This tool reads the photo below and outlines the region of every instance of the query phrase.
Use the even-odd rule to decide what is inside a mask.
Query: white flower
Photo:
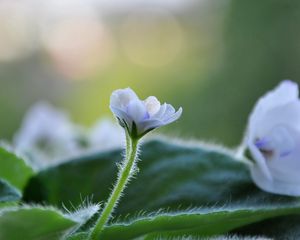
[[[74,154],[78,148],[76,141],[76,133],[75,128],[71,123],[67,115],[62,111],[56,109],[47,103],[41,102],[34,105],[27,113],[20,129],[15,135],[13,141],[13,145],[17,151],[28,156],[33,163],[39,169],[58,162],[65,157]]]
[[[249,123],[246,136],[246,143],[255,162],[251,168],[251,174],[254,181],[259,187],[268,192],[293,196],[300,196],[300,101],[298,97],[298,88],[297,84],[286,79],[277,87],[272,91],[269,92],[258,101],[249,119]]]
[[[150,131],[154,129],[168,124],[177,120],[181,116],[182,112],[182,107],[177,111],[169,104],[165,103],[161,105],[157,98],[152,96],[143,101],[138,98],[134,91],[129,88],[116,90],[112,93],[110,103],[110,107],[112,111],[118,120],[121,126],[126,129],[131,136],[137,138],[141,137]]]
[[[117,148],[122,148],[124,144],[124,132],[120,126],[113,122],[109,119],[103,118],[105,119],[100,119],[91,129],[89,135],[89,145],[90,143],[89,150],[92,151],[100,151],[109,150]]]

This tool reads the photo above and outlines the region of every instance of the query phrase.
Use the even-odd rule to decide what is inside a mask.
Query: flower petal
[[[145,119],[149,118],[149,115],[146,108],[145,104],[140,100],[134,100],[130,102],[127,107],[127,113],[136,124],[138,125],[139,122]]]
[[[167,103],[166,109],[164,115],[165,118],[167,118],[175,113],[176,110],[175,109],[172,105],[168,104]]]
[[[297,84],[289,80],[284,80],[286,81],[281,82],[275,89],[267,93],[265,96],[261,97],[254,108],[254,109],[250,115],[249,122],[249,128],[250,130],[258,124],[257,122],[261,120],[261,118],[266,112],[275,107],[281,106],[286,104],[297,100],[299,95],[298,86]]]
[[[119,120],[124,120],[122,121],[126,122],[128,128],[131,129],[132,125],[132,121],[131,117],[127,114],[127,112],[117,108],[115,108],[111,106],[110,107],[111,110],[117,118]],[[123,127],[125,127],[121,125],[123,124],[119,124]]]
[[[257,171],[257,169],[255,168],[251,168],[251,175],[253,180],[257,186],[258,186],[265,191],[272,193],[280,194],[284,195],[293,196],[300,196],[300,187],[299,183],[290,183],[275,179],[271,181],[267,178],[265,176],[261,171]]]
[[[160,109],[156,114],[152,116],[154,119],[158,119],[162,118],[162,117],[165,113],[167,108],[167,104],[165,103],[161,105]]]
[[[257,117],[257,122],[256,120],[255,126],[252,126],[252,133],[256,134],[257,135],[253,137],[257,137],[266,135],[269,131],[276,126],[281,125],[292,127],[296,129],[300,130],[300,100],[295,100],[297,101],[290,102],[284,105],[278,106],[268,110],[266,113],[261,116]]]
[[[177,112],[174,113],[169,115],[168,116],[164,118],[164,123],[167,124],[168,124],[175,121],[180,118],[181,114],[182,116],[183,109],[180,107]]]
[[[161,105],[157,98],[153,96],[151,96],[147,98],[144,102],[148,113],[149,113],[150,117],[151,117],[157,113],[158,113],[161,107]]]
[[[113,92],[110,99],[110,106],[116,108],[124,110],[126,110],[126,108],[131,101],[134,101],[139,99],[138,97],[132,89],[128,88],[124,89],[120,89]]]
[[[268,166],[274,177],[273,178],[279,179],[286,182],[297,182],[300,186],[300,157],[299,159],[300,154],[300,150],[298,146],[300,146],[300,132],[294,129],[287,129],[285,134],[283,136],[277,137],[279,139],[275,139],[278,141],[277,145],[277,153],[275,157],[268,162]]]
[[[248,147],[255,160],[256,164],[254,164],[254,168],[258,171],[261,171],[262,173],[265,177],[267,179],[270,181],[272,181],[272,176],[268,167],[266,163],[266,160],[263,155],[255,145],[251,142],[252,141],[248,142]]]
[[[144,121],[139,124],[138,129],[138,133],[140,134],[144,134],[142,133],[149,131],[147,130],[158,128],[162,126],[167,125],[165,123],[158,119],[148,119]]]

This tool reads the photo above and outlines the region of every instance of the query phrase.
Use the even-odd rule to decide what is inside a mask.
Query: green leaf
[[[53,209],[49,209],[37,207],[23,207],[21,208],[17,208],[6,210],[0,211],[0,239],[18,240],[22,239],[31,240],[54,240],[58,239],[68,230],[69,230],[76,225],[76,222],[66,217],[59,212]]]
[[[209,147],[173,144],[165,141],[155,140],[143,145],[140,158],[141,160],[138,164],[140,170],[136,178],[132,179],[116,211],[117,215],[144,211],[151,212],[163,208],[171,210],[185,209],[190,207],[235,205],[254,206],[291,202],[298,202],[298,198],[287,197],[270,194],[259,189],[252,182],[247,167],[244,163],[237,160],[226,150]],[[80,205],[82,198],[93,196],[93,202],[99,202],[107,199],[117,175],[117,168],[116,163],[122,159],[121,151],[113,151],[93,155],[74,160],[41,172],[36,176],[32,178],[25,192],[25,200],[29,202],[46,202],[61,207],[63,202],[67,207]]]
[[[0,211],[2,207],[3,208],[6,208],[11,207],[18,206],[18,202],[0,202]]]
[[[300,216],[298,215],[296,216],[292,216],[280,217],[262,221],[237,229],[236,228],[233,232],[240,235],[261,235],[263,234],[273,239],[300,239],[300,229],[299,225],[300,221]]]
[[[209,207],[212,212],[221,207],[243,211],[250,215],[243,215],[240,226],[236,220],[234,225],[226,218],[216,218],[200,215],[195,219],[201,218],[203,222],[207,221],[214,226],[218,226],[225,230],[214,232],[220,234],[238,227],[268,218],[292,213],[289,209],[299,202],[299,198],[289,197],[271,194],[258,189],[251,180],[247,166],[242,162],[234,158],[230,151],[218,147],[198,145],[178,144],[170,141],[154,140],[144,144],[140,155],[141,160],[138,164],[140,170],[137,177],[131,181],[114,214],[122,221],[128,214],[132,216],[141,215],[140,212],[155,212],[163,208],[173,212],[195,207]],[[83,197],[94,196],[93,201],[99,202],[107,199],[112,185],[116,178],[117,172],[116,164],[121,158],[121,151],[113,151],[93,155],[71,161],[56,167],[41,172],[31,180],[25,192],[25,201],[48,202],[57,206],[62,206],[62,201],[66,205],[79,205]],[[287,212],[281,207],[279,215],[272,207],[281,206],[286,206]],[[266,206],[274,212],[265,215],[263,210]],[[248,211],[250,207],[255,211],[260,211],[258,215],[252,213]],[[170,231],[174,231],[178,226],[170,226]],[[152,220],[147,225],[152,228]],[[194,220],[189,222],[194,225]],[[191,210],[191,214],[196,213]]]
[[[240,236],[228,235],[225,236],[225,235],[213,237],[203,238],[202,236],[201,238],[193,236],[189,236],[189,235],[182,237],[175,237],[158,236],[150,234],[150,235],[145,236],[134,240],[268,240],[265,238],[263,238],[259,236],[253,237],[246,236],[244,237]],[[86,240],[88,236],[88,233],[78,233],[66,239],[69,240]]]
[[[77,222],[79,222],[78,223],[75,229],[74,227],[74,232],[77,232],[84,231],[89,228],[91,224],[94,224],[94,218],[98,218],[98,215],[100,207],[99,204],[94,204],[96,205],[91,204],[85,200],[84,202],[83,200],[82,206],[78,209],[74,209],[76,210],[72,212],[70,211],[69,210],[67,216]]]
[[[286,206],[270,207],[251,209],[253,208],[243,209],[223,209],[217,210],[207,209],[188,211],[184,212],[159,214],[154,216],[139,218],[127,223],[116,223],[105,228],[100,238],[104,240],[118,240],[122,235],[122,240],[133,239],[147,235],[148,235],[147,239],[155,239],[159,236],[163,236],[165,239],[169,237],[181,237],[189,235],[192,236],[202,237],[225,233],[240,226],[270,218],[279,216],[300,213],[300,203],[296,207]],[[152,236],[148,236],[151,232]]]
[[[12,185],[19,189],[22,192],[28,180],[33,174],[34,173],[31,167],[26,164],[24,160],[17,156],[13,153],[1,147],[0,148],[0,178],[1,178],[7,181]]]
[[[68,237],[67,240],[84,240],[88,239],[89,233],[85,232],[81,232],[83,233],[77,233],[73,235]]]
[[[21,195],[20,191],[15,188],[5,181],[0,179],[0,203],[9,202],[14,202],[20,200],[22,196]]]
[[[211,237],[198,237],[192,236],[176,237],[172,237],[158,236],[158,237],[151,235],[152,236],[148,235],[144,237],[139,239],[146,240],[270,240],[270,239],[259,236],[245,236],[227,235],[223,235]]]

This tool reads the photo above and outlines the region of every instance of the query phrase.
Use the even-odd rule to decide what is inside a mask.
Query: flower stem
[[[135,162],[137,154],[138,146],[138,139],[132,139],[126,134],[126,156],[125,161],[120,169],[119,177],[109,198],[95,226],[90,235],[89,240],[99,240],[102,231],[105,225],[110,218],[112,213],[118,202],[129,180],[132,176],[134,174]]]

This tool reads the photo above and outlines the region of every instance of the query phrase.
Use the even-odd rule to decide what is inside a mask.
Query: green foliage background
[[[112,90],[123,87],[131,86],[143,97],[150,95],[156,95],[163,101],[167,101],[184,108],[184,114],[180,122],[164,130],[176,136],[193,137],[217,141],[229,145],[237,145],[241,139],[248,115],[257,98],[267,90],[273,88],[280,80],[289,78],[299,82],[300,76],[299,60],[300,54],[299,48],[300,36],[300,3],[296,0],[280,1],[282,0],[246,1],[235,0],[227,1],[214,0],[196,2],[194,6],[174,15],[180,24],[184,32],[185,44],[182,51],[176,59],[167,65],[155,68],[140,66],[129,61],[118,47],[116,60],[110,67],[80,81],[69,81],[55,70],[43,52],[37,52],[30,57],[13,62],[0,64],[0,80],[1,84],[0,95],[0,136],[10,138],[20,124],[23,114],[36,100],[45,99],[69,110],[74,120],[85,125],[90,125],[99,117],[110,114],[108,109],[109,97]],[[120,38],[118,30],[123,19],[122,15],[117,17],[112,16],[105,19],[117,40]]]

